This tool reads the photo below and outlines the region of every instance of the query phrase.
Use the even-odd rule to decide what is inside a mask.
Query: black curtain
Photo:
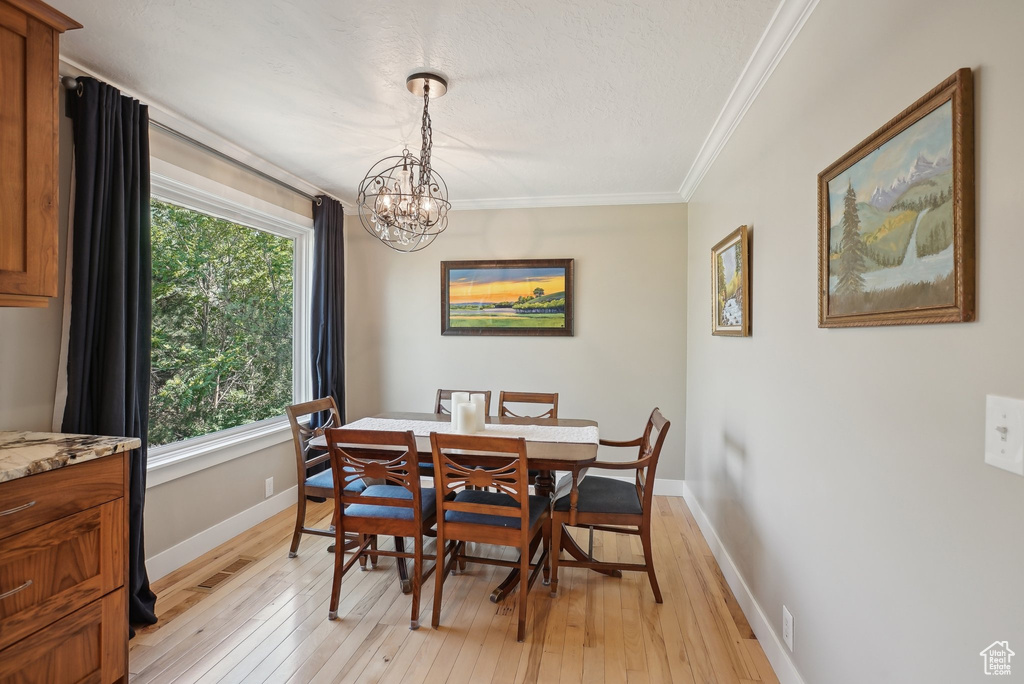
[[[327,196],[320,196],[313,204],[314,232],[314,248],[311,321],[312,385],[314,398],[333,396],[338,406],[342,421],[345,422],[344,357],[344,277],[343,208],[340,202]],[[321,424],[326,417],[313,417],[314,427]]]
[[[62,427],[63,432],[138,437],[143,446],[131,453],[129,504],[129,619],[132,624],[154,624],[156,597],[151,590],[145,566],[143,514],[145,496],[151,329],[151,277],[149,123],[147,107],[121,94],[119,90],[90,78],[80,78],[81,95],[71,95],[74,124],[75,200],[73,224],[71,306],[67,375],[68,391]]]

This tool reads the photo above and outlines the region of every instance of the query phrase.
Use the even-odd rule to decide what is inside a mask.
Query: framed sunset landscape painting
[[[973,113],[972,72],[962,68],[820,174],[818,180],[819,225],[819,328],[973,321],[975,273]]]
[[[527,260],[451,261],[441,262],[441,331],[443,335],[573,336],[573,259]]]

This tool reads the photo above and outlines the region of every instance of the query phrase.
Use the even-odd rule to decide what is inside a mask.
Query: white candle
[[[459,433],[461,425],[460,424],[457,411],[457,406],[462,403],[466,403],[470,402],[470,397],[468,392],[452,392],[450,401],[452,421],[452,428],[454,432]]]
[[[475,426],[474,405],[468,402],[456,404],[454,407],[457,418],[457,425],[456,429],[459,434],[470,434],[475,432]]]
[[[482,394],[472,394],[470,398],[474,407],[476,432],[483,432],[485,429],[486,407],[485,402],[485,396]]]

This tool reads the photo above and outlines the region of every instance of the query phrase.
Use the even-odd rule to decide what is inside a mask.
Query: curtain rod
[[[182,141],[217,157],[231,164],[241,168],[307,199],[319,206],[322,202],[321,198],[309,194],[259,169],[234,158],[229,155],[168,126],[164,124],[151,119],[150,126],[161,130]],[[76,77],[66,76],[61,79],[61,83],[69,91],[74,90],[81,96],[81,87]]]

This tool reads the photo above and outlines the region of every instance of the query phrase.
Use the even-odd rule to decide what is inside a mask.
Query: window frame
[[[293,240],[293,343],[292,347],[293,401],[297,403],[311,399],[310,319],[311,311],[313,252],[313,233],[312,220],[283,209],[276,215],[234,199],[229,195],[245,195],[212,181],[222,192],[216,192],[177,180],[157,172],[151,172],[151,198]],[[286,416],[282,415],[148,449],[147,488],[155,486],[290,440],[291,434]],[[289,213],[294,219],[285,218]]]

